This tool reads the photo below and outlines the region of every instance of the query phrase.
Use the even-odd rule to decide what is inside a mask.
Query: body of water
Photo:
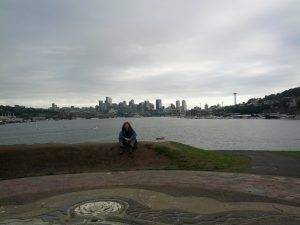
[[[164,137],[168,140],[176,141],[188,144],[205,149],[222,150],[281,150],[300,149],[300,120],[290,120],[236,119],[223,120],[203,119],[163,118],[155,118],[131,118],[93,119],[66,120],[56,121],[43,121],[31,123],[9,124],[0,126],[0,145],[22,144],[45,143],[53,142],[60,143],[95,142],[93,141],[108,142],[117,141],[118,134],[122,123],[126,120],[130,121],[137,132],[139,140],[147,140],[152,141],[159,137]]]

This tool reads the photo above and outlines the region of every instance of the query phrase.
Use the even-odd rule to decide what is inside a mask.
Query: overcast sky
[[[153,101],[157,98],[163,99],[163,105],[167,105],[177,99],[186,99],[189,107],[206,103],[210,105],[220,103],[233,104],[233,92],[238,92],[238,103],[253,97],[261,97],[267,94],[279,92],[300,85],[300,1],[276,0],[235,0],[214,1],[188,0],[109,0],[105,1],[19,0],[0,0],[0,104],[48,107],[53,101],[60,106],[71,105],[83,106],[96,105],[98,100],[110,95],[114,102],[133,99],[140,101],[146,99]]]

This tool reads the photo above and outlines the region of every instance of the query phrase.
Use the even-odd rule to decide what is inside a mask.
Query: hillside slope
[[[203,170],[220,171],[239,171],[249,162],[249,158],[244,156],[237,155],[233,156],[213,151],[208,151],[173,142],[156,143],[142,142],[138,144],[138,149],[132,155],[128,153],[119,156],[119,149],[117,143],[95,143],[73,144],[44,144],[28,145],[0,146],[0,179],[7,179],[33,176],[74,173],[108,171],[162,169]]]

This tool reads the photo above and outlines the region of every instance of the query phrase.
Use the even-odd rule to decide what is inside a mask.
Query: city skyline
[[[169,105],[163,104],[163,99],[156,99],[155,103],[145,100],[141,102],[136,102],[133,98],[129,101],[114,102],[111,97],[104,97],[99,100],[97,105],[93,106],[83,107],[70,106],[66,107],[52,103],[50,107],[46,109],[40,108],[32,108],[20,105],[10,106],[0,105],[0,110],[1,124],[12,123],[19,123],[29,121],[34,121],[51,119],[54,120],[83,118],[87,119],[96,118],[134,117],[169,117],[192,118],[196,119],[205,118],[211,119],[215,118],[222,119],[226,118],[251,119],[263,118],[268,119],[288,119],[286,118],[295,119],[299,115],[300,97],[300,87],[286,90],[280,93],[274,93],[263,98],[252,98],[241,104],[237,104],[236,99],[238,93],[233,93],[233,105],[224,107],[223,104],[211,105],[206,104],[195,107],[188,108],[188,103],[184,100],[177,100]]]
[[[23,105],[28,107],[41,108],[48,108],[50,104],[54,103],[61,106],[62,107],[68,107],[72,106],[79,107],[86,107],[95,106],[95,102],[99,102],[99,99],[95,98],[95,101],[93,101],[89,103],[80,103],[76,102],[70,103],[63,102],[65,103],[61,104],[59,99],[55,99],[58,101],[53,100],[48,102],[44,102],[43,104],[39,104],[37,105],[33,103],[31,104],[24,104],[24,102],[18,102],[12,101],[12,103],[11,104],[2,102],[0,100],[0,105],[12,105],[10,106],[19,105]],[[209,98],[202,98],[204,99],[208,99],[208,101],[202,101],[192,100],[190,101],[186,100],[186,101],[188,105],[188,109],[195,107],[205,106],[204,105],[204,104],[215,105],[219,104],[221,105],[223,101],[218,100],[218,98],[215,99],[210,101]],[[176,105],[176,103],[177,99],[161,99],[165,101],[163,101],[163,106],[168,106],[172,104]],[[135,102],[139,102],[148,101],[154,104],[155,104],[157,99],[151,99],[147,98],[145,99],[140,98],[136,99],[135,98]],[[123,98],[116,98],[118,99],[112,98],[116,100],[115,101],[114,103],[119,103],[125,101],[129,103],[133,98],[121,99]],[[228,106],[233,105],[233,98],[232,96],[228,96],[228,104],[227,104],[223,106]],[[244,101],[240,98],[237,103],[241,103],[246,101],[250,99],[252,97],[248,98],[244,96],[243,96]],[[260,96],[264,98],[264,95]],[[238,98],[240,97],[239,95]],[[181,100],[180,103],[181,105]]]
[[[93,107],[97,106],[101,107],[101,105],[118,105],[123,104],[126,106],[134,106],[138,105],[142,103],[149,102],[152,106],[153,104],[153,109],[157,110],[164,109],[173,105],[174,105],[176,109],[181,109],[181,108],[185,110],[189,109],[189,107],[187,107],[187,103],[186,100],[181,100],[183,101],[177,100],[175,102],[168,104],[163,104],[163,99],[155,99],[155,101],[153,102],[148,100],[136,101],[135,99],[131,99],[128,101],[124,100],[120,101],[113,101],[112,97],[104,97],[106,98],[100,99],[98,100],[98,104],[94,105],[86,106],[84,107]],[[56,108],[58,109],[62,107],[76,107],[78,106],[72,105],[64,106],[60,106],[57,104],[53,102],[52,101],[50,108],[54,109]],[[200,107],[201,109],[201,104],[198,105],[193,107]],[[180,102],[179,106],[178,104],[177,106],[177,102]]]
[[[220,98],[214,104],[209,104],[209,102],[203,101],[199,101],[198,104],[188,104],[189,103],[185,99],[181,100],[176,99],[172,101],[173,100],[169,100],[165,101],[165,99],[157,98],[153,100],[145,99],[139,100],[133,99],[135,98],[123,99],[118,99],[114,102],[112,97],[107,96],[102,99],[97,98],[97,100],[89,105],[85,104],[64,104],[60,104],[55,101],[45,103],[45,105],[41,106],[36,106],[20,104],[5,104],[12,106],[17,105],[36,108],[49,108],[49,104],[53,106],[53,104],[57,106],[60,105],[60,107],[70,107],[72,106],[80,108],[83,107],[83,108],[88,107],[93,107],[97,104],[95,103],[96,101],[99,106],[100,102],[104,103],[108,101],[112,103],[117,104],[124,102],[129,103],[126,105],[129,105],[131,101],[133,104],[148,101],[156,106],[157,102],[155,101],[160,100],[163,107],[169,107],[169,106],[174,104],[175,108],[179,108],[182,106],[182,102],[183,100],[188,105],[187,109],[191,109],[195,107],[206,108],[203,106],[207,105],[210,106],[219,105],[223,107],[224,106],[229,106],[246,102],[250,99],[255,98],[262,98],[268,95],[256,96],[251,96],[248,98],[240,98],[239,94],[235,92],[231,94],[231,103],[225,105],[223,101],[219,101],[223,98]],[[6,105],[1,103],[0,103],[0,105]],[[275,93],[269,93],[272,94],[277,94]]]
[[[127,101],[127,100],[116,101],[114,102],[112,97],[110,97],[106,96],[105,98],[101,99],[98,100],[98,104],[94,105],[90,105],[82,106],[81,107],[85,108],[99,106],[103,104],[109,105],[118,104],[123,104],[127,106],[136,105],[140,104],[141,103],[148,102],[152,104],[155,110],[156,109],[157,110],[173,106],[177,109],[182,109],[186,111],[186,110],[194,108],[202,108],[202,106],[214,106],[212,105],[218,106],[216,105],[224,107],[223,106],[223,102],[215,104],[209,105],[206,101],[203,105],[201,102],[197,105],[195,105],[188,107],[187,101],[185,99],[181,100],[177,100],[174,102],[163,103],[163,99],[155,99],[155,101],[150,101],[147,99],[141,101],[137,101],[133,98]],[[80,109],[80,106],[74,105],[62,105],[60,106],[54,102],[52,102],[50,108],[71,107],[79,107]],[[234,97],[233,98],[233,104],[229,104],[232,105],[236,105],[237,103],[237,93],[233,93]],[[48,105],[48,106],[43,108],[48,108],[49,104]],[[20,104],[15,104],[18,105]]]
[[[40,0],[21,1],[1,0],[0,5],[0,20],[4,21],[1,27],[0,46],[0,105],[25,105],[35,107],[47,107],[50,101],[60,105],[90,106],[101,96],[110,96],[117,101],[135,99],[139,101],[147,99],[153,103],[157,98],[164,99],[165,104],[169,104],[179,99],[185,99],[190,107],[207,104],[212,105],[223,103],[224,106],[232,104],[232,92],[238,92],[237,102],[240,103],[254,97],[258,98],[273,93],[300,86],[300,45],[299,38],[300,2],[280,0],[250,1],[181,0],[151,1],[138,0],[104,1],[78,1]]]

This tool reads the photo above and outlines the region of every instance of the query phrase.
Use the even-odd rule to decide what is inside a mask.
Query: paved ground
[[[220,151],[228,154],[245,155],[251,158],[251,163],[242,171],[244,172],[253,174],[272,175],[281,176],[300,177],[300,158],[290,155],[286,154],[267,151]]]
[[[131,171],[127,172],[75,174],[37,177],[0,181],[0,224],[32,225],[45,224],[139,224],[222,224],[226,225],[241,224],[263,224],[274,225],[283,224],[296,225],[300,224],[300,179],[275,176],[194,171]],[[110,208],[110,205],[119,205],[119,207]]]

